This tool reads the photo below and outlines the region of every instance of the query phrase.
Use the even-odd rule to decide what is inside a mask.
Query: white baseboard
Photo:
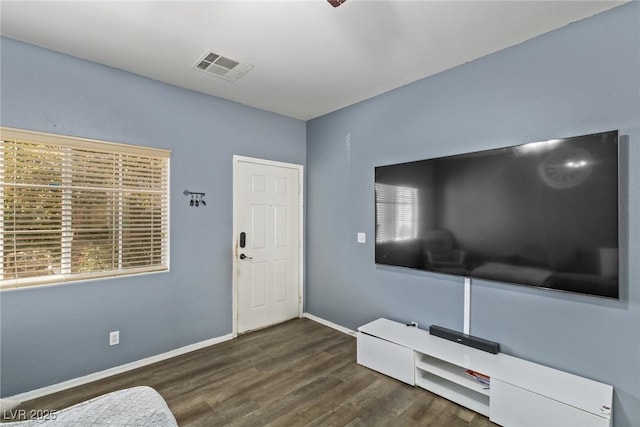
[[[153,356],[83,376],[41,388],[11,396],[8,398],[22,402],[38,398],[74,387],[99,380],[118,374],[142,367],[174,357],[233,339],[233,333],[222,336],[195,343]]]
[[[334,323],[316,316],[309,313],[303,313],[303,317],[307,318],[343,333],[353,336],[356,336],[356,331],[350,329]]]

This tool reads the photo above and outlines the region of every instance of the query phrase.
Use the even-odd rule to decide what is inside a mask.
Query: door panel
[[[267,213],[268,207],[265,205],[258,205],[254,204],[251,205],[250,234],[253,237],[248,240],[251,242],[250,247],[255,250],[258,249],[266,249],[267,217]]]
[[[299,242],[299,177],[300,171],[296,168],[238,161],[236,172],[236,215],[237,241],[241,232],[246,232],[246,248],[239,248],[236,243],[237,266],[236,271],[237,295],[237,329],[239,333],[275,324],[298,316],[300,303],[299,286],[300,275]],[[240,254],[244,254],[246,258],[240,259]]]
[[[274,236],[274,243],[275,247],[282,248],[286,248],[289,243],[289,238],[288,233],[289,229],[288,225],[289,223],[288,206],[274,206],[274,228],[273,232]]]
[[[274,301],[277,302],[286,302],[288,299],[288,287],[286,286],[288,274],[288,260],[276,260],[274,263],[274,282],[275,286]]]
[[[250,265],[251,271],[251,309],[258,309],[264,307],[267,302],[267,282],[266,263],[262,262],[255,262]]]

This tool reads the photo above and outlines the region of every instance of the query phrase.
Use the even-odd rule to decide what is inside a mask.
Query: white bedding
[[[151,387],[141,386],[109,393],[58,411],[36,411],[23,414],[14,410],[14,419],[23,416],[38,416],[41,418],[0,424],[3,427],[7,426],[16,427],[107,427],[177,427],[176,420],[161,395]]]

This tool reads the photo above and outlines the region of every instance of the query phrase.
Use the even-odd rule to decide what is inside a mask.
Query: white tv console
[[[493,422],[504,426],[531,427],[551,426],[566,427],[610,427],[612,423],[612,403],[613,387],[608,385],[500,353],[492,354],[430,335],[427,331],[382,318],[357,328],[357,359],[358,363],[409,384],[423,388],[486,416]],[[466,369],[490,376],[489,390],[466,373]]]

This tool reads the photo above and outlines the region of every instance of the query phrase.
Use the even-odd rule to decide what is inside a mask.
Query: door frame
[[[302,317],[303,313],[304,289],[304,193],[304,165],[269,160],[238,155],[233,155],[233,196],[232,257],[233,261],[232,274],[232,334],[235,339],[238,334],[238,286],[237,279],[239,263],[238,256],[239,243],[237,218],[238,204],[238,193],[239,189],[238,176],[239,163],[243,162],[269,166],[283,167],[297,170],[298,174],[298,186],[299,190],[298,195],[299,235],[298,257],[299,261],[298,288],[298,317]]]

